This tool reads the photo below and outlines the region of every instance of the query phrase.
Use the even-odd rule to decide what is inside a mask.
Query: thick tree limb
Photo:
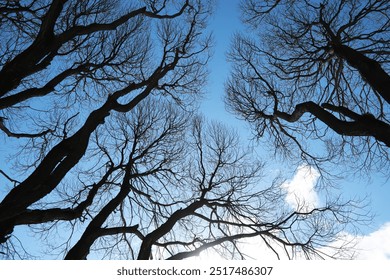
[[[52,92],[55,88],[58,85],[67,78],[75,74],[79,73],[83,71],[88,71],[89,66],[84,64],[75,68],[71,68],[64,71],[59,74],[48,82],[41,88],[30,88],[12,95],[4,97],[0,99],[0,110],[7,108],[31,98],[36,97],[44,96]]]
[[[379,93],[386,102],[390,104],[390,77],[384,70],[378,62],[374,60],[369,58],[360,52],[350,47],[344,45],[334,44],[332,46],[336,54],[347,61],[349,65],[358,70],[361,75],[369,84],[373,89]]]
[[[38,209],[28,209],[15,217],[15,225],[30,224],[38,224],[60,220],[71,220],[81,218],[83,213],[93,202],[94,198],[99,190],[107,181],[109,177],[113,172],[122,166],[116,166],[109,169],[99,181],[98,183],[92,185],[85,200],[81,202],[74,208],[66,208]]]
[[[131,185],[130,181],[134,175],[132,172],[134,163],[131,155],[130,159],[126,166],[126,171],[122,183],[121,188],[117,195],[107,203],[93,219],[89,224],[84,232],[78,241],[69,251],[64,258],[68,260],[86,259],[92,245],[99,236],[98,232],[102,230],[102,226],[108,217],[120,204],[124,200],[131,190]]]
[[[208,202],[203,199],[195,201],[185,208],[175,211],[163,224],[153,231],[145,236],[142,242],[137,260],[147,260],[150,258],[151,252],[152,247],[157,240],[172,230],[172,229],[178,221],[184,217],[188,216],[195,212],[199,208],[206,204]]]
[[[31,138],[40,137],[51,132],[53,131],[50,129],[37,133],[18,133],[12,132],[5,126],[3,117],[0,117],[0,130],[2,130],[8,137],[21,138]]]
[[[197,248],[191,251],[183,252],[178,253],[166,259],[169,260],[180,260],[191,257],[197,256],[203,251],[209,248],[211,248],[221,244],[225,242],[233,242],[240,239],[254,237],[259,235],[263,233],[255,232],[251,232],[253,233],[246,233],[228,236],[222,237],[215,240],[214,241],[203,244]]]
[[[54,0],[51,5],[41,24],[40,29],[33,43],[29,47],[3,66],[0,72],[0,97],[4,96],[5,94],[19,85],[22,79],[34,73],[47,67],[51,62],[60,46],[56,40],[54,40],[54,29],[55,23],[61,12],[66,1],[64,0]]]
[[[359,115],[355,113],[352,116],[352,112],[346,108],[335,107],[325,103],[324,108],[311,101],[296,105],[294,111],[290,114],[283,112],[277,111],[273,114],[279,118],[289,122],[295,122],[299,120],[305,112],[313,115],[324,123],[337,133],[341,135],[350,136],[371,136],[390,147],[390,125],[382,121],[381,121],[370,115]],[[347,117],[353,117],[354,121],[344,121],[339,119],[329,112],[325,108],[332,109],[340,113],[347,112]]]

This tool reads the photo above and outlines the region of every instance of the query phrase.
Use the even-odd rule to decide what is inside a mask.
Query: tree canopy
[[[195,256],[206,250],[214,250],[224,258],[243,259],[248,257],[239,245],[242,240],[254,238],[278,257],[305,258],[348,257],[343,243],[330,252],[328,247],[340,241],[344,230],[369,218],[356,202],[329,195],[318,205],[310,205],[297,199],[295,208],[287,203],[283,177],[269,182],[263,181],[266,162],[259,160],[254,151],[242,143],[238,134],[222,124],[205,120],[195,109],[206,82],[212,41],[206,26],[213,9],[213,0],[146,0],[140,1],[76,0],[26,1],[0,1],[0,123],[1,143],[7,150],[8,158],[1,163],[0,256],[6,259],[43,258],[48,255],[66,259],[182,259]],[[331,6],[337,15],[333,19],[323,6],[304,1],[310,7],[301,15],[298,2],[276,1],[272,6],[257,6],[263,1],[247,1],[245,19],[256,27],[266,22],[274,35],[265,37],[260,47],[250,37],[236,36],[230,57],[235,67],[227,87],[229,106],[255,124],[260,136],[266,131],[276,138],[276,147],[284,147],[289,140],[295,143],[305,158],[319,159],[308,152],[296,137],[306,137],[305,129],[316,128],[317,118],[334,129],[317,111],[341,122],[358,128],[343,136],[364,136],[363,148],[371,147],[366,154],[388,156],[386,132],[388,128],[386,89],[381,86],[382,80],[386,83],[386,51],[378,37],[386,35],[380,16],[368,33],[349,32],[371,13],[384,15],[388,6],[376,2],[368,7],[353,2]],[[318,40],[320,56],[313,64],[288,58],[300,40]],[[283,27],[289,17],[270,22],[273,13],[283,5],[290,7],[291,18],[297,22],[297,30],[285,30],[296,39],[284,34]],[[24,247],[21,238],[24,232],[31,233],[44,244],[43,256],[33,256]],[[349,44],[344,34],[348,31],[349,36],[361,36],[354,40],[374,43],[361,47]],[[350,9],[350,23],[339,23],[338,16]],[[365,67],[376,67],[381,73],[370,79]],[[318,93],[318,86],[324,90],[324,96],[310,101],[305,100]],[[349,52],[359,57],[356,65],[348,61]],[[302,49],[299,59],[311,53],[311,47]],[[308,133],[322,139],[321,131],[313,130]],[[346,137],[351,152],[356,143]],[[302,121],[302,115],[308,112],[314,116]],[[294,124],[299,121],[296,126],[286,126],[281,120]],[[360,125],[374,118],[368,127]],[[325,70],[317,67],[320,60]]]
[[[235,36],[229,57],[234,69],[226,86],[228,107],[239,116],[252,124],[255,133],[259,139],[265,139],[274,145],[276,151],[301,159],[320,168],[331,161],[339,166],[353,163],[354,171],[374,169],[389,175],[390,124],[389,119],[390,86],[389,65],[389,18],[390,6],[387,1],[263,1],[249,0],[242,3],[243,20],[253,32],[246,34],[242,33]],[[318,145],[318,140],[322,141],[322,145]]]
[[[20,147],[21,162],[17,163],[27,175],[23,180],[12,179],[2,170],[2,174],[16,183],[0,204],[0,231],[1,241],[5,241],[15,225],[15,218],[54,190],[86,153],[92,133],[114,112],[128,112],[149,95],[158,93],[178,99],[197,92],[196,88],[203,82],[205,75],[204,65],[207,61],[209,39],[201,34],[208,9],[206,3],[200,1],[173,3],[166,1],[151,1],[126,3],[122,1],[54,1],[3,2],[1,6],[3,35],[0,80],[1,129],[10,138],[22,139],[17,142]],[[29,133],[19,132],[28,129]]]

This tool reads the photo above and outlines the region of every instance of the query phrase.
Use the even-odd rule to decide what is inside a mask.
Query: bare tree
[[[228,107],[253,125],[254,130],[258,137],[269,136],[266,141],[273,143],[278,151],[282,151],[286,154],[297,156],[312,164],[319,166],[332,161],[338,165],[354,162],[355,171],[373,168],[388,175],[389,165],[390,129],[389,115],[390,90],[389,61],[389,18],[390,6],[388,1],[265,1],[249,0],[243,2],[243,19],[257,35],[251,36],[242,34],[235,37],[229,57],[234,66],[231,77],[226,86]],[[318,139],[322,140],[322,145],[318,145]]]
[[[359,211],[353,204],[339,200],[330,200],[315,208],[306,206],[302,201],[296,209],[291,209],[286,203],[281,180],[277,180],[269,187],[262,186],[263,163],[256,159],[251,150],[242,145],[237,134],[218,123],[206,123],[202,118],[189,114],[175,105],[154,98],[145,100],[126,115],[116,113],[95,131],[84,164],[75,172],[76,182],[65,180],[63,186],[54,190],[51,197],[41,203],[38,208],[18,217],[20,224],[29,224],[35,228],[35,232],[44,235],[48,248],[58,248],[57,252],[66,259],[106,258],[111,259],[182,259],[195,256],[206,250],[214,250],[225,258],[244,259],[248,257],[239,242],[255,237],[259,246],[264,245],[281,258],[301,256],[309,258],[327,257],[325,249],[331,242],[340,238],[339,234],[346,226],[365,218],[356,216]],[[343,246],[332,252],[337,255],[346,252]]]
[[[19,149],[14,157],[25,175],[15,178],[2,169],[1,174],[14,184],[0,204],[0,242],[6,242],[20,217],[30,212],[30,207],[52,192],[77,165],[86,153],[92,134],[114,112],[125,113],[132,110],[142,100],[151,94],[160,94],[174,98],[178,102],[186,100],[188,96],[197,92],[205,77],[204,66],[208,59],[209,39],[201,34],[210,9],[208,1],[134,1],[130,2],[97,0],[85,1],[54,0],[50,1],[2,1],[0,8],[2,25],[0,87],[0,105],[1,111],[0,128],[8,139],[10,145],[20,145]]]

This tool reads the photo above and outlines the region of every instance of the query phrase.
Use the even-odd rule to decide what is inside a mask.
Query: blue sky
[[[235,119],[234,116],[226,113],[223,100],[224,88],[224,84],[229,74],[229,66],[226,62],[226,54],[229,49],[230,43],[234,33],[238,31],[242,28],[239,18],[238,0],[232,0],[226,1],[218,0],[217,3],[215,13],[211,18],[210,25],[214,40],[213,56],[210,62],[209,67],[210,72],[208,88],[204,97],[201,110],[211,118],[236,125],[238,127],[246,124]]]

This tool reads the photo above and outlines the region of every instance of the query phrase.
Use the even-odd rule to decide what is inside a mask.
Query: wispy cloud
[[[356,236],[349,234],[345,234],[343,239],[347,241],[350,240],[354,240],[355,246],[351,249],[354,255],[354,259],[363,260],[390,260],[390,222],[387,222],[378,229],[366,235],[360,235]],[[333,245],[338,245],[336,244],[330,244]]]
[[[285,201],[294,209],[298,209],[307,211],[314,208],[318,206],[319,200],[318,196],[314,188],[320,175],[318,171],[314,168],[307,165],[302,165],[298,167],[298,168],[293,178],[285,183],[281,186],[286,192],[286,196]]]
[[[317,248],[323,253],[329,256],[333,256],[337,258],[352,258],[356,260],[390,260],[390,221],[381,226],[378,230],[372,232],[366,235],[354,235],[346,232],[340,233],[340,238],[338,241],[327,244],[327,246],[323,248]],[[250,259],[265,260],[275,260],[277,257],[264,243],[260,237],[254,237],[241,241],[240,248],[245,255]],[[287,258],[283,249],[271,240],[267,241],[273,246],[273,250],[279,253],[279,256],[282,260]],[[340,252],[334,248],[338,248],[342,247],[345,251]],[[296,255],[297,259],[304,258],[304,256]]]
[[[357,247],[358,250],[357,259],[386,259],[390,260],[390,222],[388,222],[383,225],[378,230],[373,232],[368,235],[360,237]]]

